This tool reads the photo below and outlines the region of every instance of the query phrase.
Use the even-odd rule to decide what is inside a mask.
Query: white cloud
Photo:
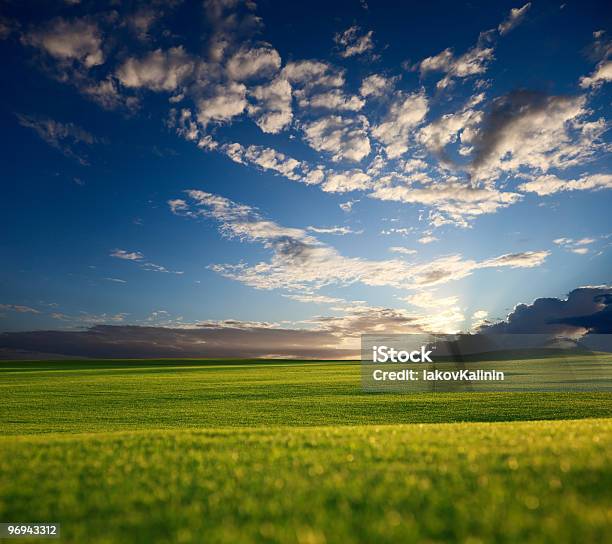
[[[172,213],[177,214],[180,212],[186,212],[190,208],[189,207],[184,199],[173,199],[168,201],[168,204],[172,212]]]
[[[582,77],[580,80],[581,87],[585,89],[592,88],[597,89],[605,83],[612,80],[612,42],[607,36],[605,30],[598,30],[593,33],[594,41],[588,51],[589,58],[595,61],[599,61],[593,73],[589,76]]]
[[[344,71],[324,62],[313,60],[305,60],[289,63],[282,69],[283,76],[293,84],[308,89],[317,88],[331,88],[342,87],[345,82]]]
[[[80,82],[77,86],[78,90],[88,98],[100,105],[103,109],[111,110],[119,107],[123,107],[129,110],[133,110],[137,108],[139,104],[138,98],[133,96],[124,96],[120,94],[116,81],[112,77],[108,77],[102,81],[87,80]]]
[[[144,270],[162,273],[165,273],[181,275],[185,272],[180,271],[170,270],[165,267],[164,266],[149,262],[144,262],[141,266]]]
[[[418,243],[425,244],[429,244],[439,240],[440,239],[432,235],[425,235],[418,239]]]
[[[484,310],[477,310],[473,313],[472,318],[471,329],[476,332],[481,327],[489,323],[488,319],[488,311]]]
[[[472,260],[463,260],[460,255],[452,255],[439,258],[427,263],[412,267],[412,287],[430,287],[443,284],[453,280],[458,280],[468,276],[477,269],[506,267],[513,268],[532,268],[541,265],[551,252],[545,251],[530,251],[521,253],[507,254],[480,262]]]
[[[566,191],[582,191],[586,190],[593,191],[612,188],[612,175],[608,174],[590,174],[576,180],[563,180],[554,175],[550,175],[540,176],[532,180],[519,185],[518,189],[522,191],[531,192],[544,196]]]
[[[188,108],[184,108],[179,112],[174,109],[170,109],[170,114],[167,123],[170,128],[174,128],[178,134],[187,140],[197,142],[200,136],[200,130],[192,112]],[[210,143],[214,148],[215,144]]]
[[[416,171],[424,170],[428,168],[428,164],[421,159],[411,159],[407,160],[403,160],[399,162],[404,172],[408,173],[412,173]]]
[[[571,248],[570,251],[576,254],[584,255],[588,253],[589,253],[589,249],[584,247],[579,247],[577,248]]]
[[[481,262],[478,266],[480,268],[508,267],[513,268],[532,268],[541,265],[550,254],[550,251],[530,251],[526,252],[505,254],[498,257]]]
[[[371,333],[400,334],[424,332],[441,333],[449,333],[458,332],[458,325],[463,319],[463,315],[457,307],[445,308],[440,308],[433,312],[429,312],[425,315],[417,313],[411,313],[403,309],[398,309],[363,305],[357,306],[349,306],[344,309],[345,314],[340,316],[318,316],[305,322],[323,331],[327,331],[341,339],[341,347],[358,349],[359,345],[357,340],[361,334]]]
[[[450,303],[448,306],[440,305],[429,310],[423,315],[417,316],[414,323],[421,331],[442,334],[452,334],[461,331],[461,326],[465,319],[464,313],[457,304]],[[448,297],[448,299],[441,299],[442,301],[447,300],[452,300],[453,297]]]
[[[398,234],[405,237],[412,233],[415,229],[412,227],[406,228],[408,227],[399,227],[401,228],[397,228],[383,229],[380,233],[380,234],[385,235],[391,235]]]
[[[197,117],[198,121],[201,125],[205,126],[212,122],[222,123],[226,122],[243,113],[247,106],[246,93],[246,86],[240,83],[231,82],[226,85],[219,84],[212,87],[209,92],[209,96],[198,101],[198,112]]]
[[[398,93],[395,99],[391,104],[383,122],[372,128],[372,135],[385,145],[385,152],[389,158],[396,158],[405,153],[408,149],[409,140],[413,129],[423,121],[428,110],[428,102],[426,97],[421,93],[416,93],[409,95],[402,93]]]
[[[175,91],[192,73],[195,66],[194,62],[181,46],[171,48],[166,51],[158,49],[141,58],[129,58],[118,68],[116,75],[120,82],[127,87],[138,88],[143,87],[155,91]]]
[[[303,181],[308,184],[312,185],[321,183],[325,178],[325,171],[323,166],[319,165],[308,170],[307,171]]]
[[[343,58],[345,58],[366,53],[374,48],[372,37],[373,35],[373,30],[361,35],[359,26],[352,26],[342,33],[335,34],[334,40],[336,44],[341,47],[340,54]]]
[[[314,294],[310,293],[304,294],[286,294],[282,296],[297,301],[305,303],[324,304],[332,304],[344,302],[344,300],[340,298],[331,297],[327,296]]]
[[[360,94],[364,97],[379,97],[388,94],[393,90],[394,84],[394,78],[388,78],[379,74],[373,74],[363,79],[360,88]]]
[[[393,246],[389,248],[390,252],[402,254],[407,255],[412,255],[417,254],[417,251],[413,249],[408,248],[401,246]]]
[[[464,318],[463,313],[458,305],[458,297],[451,297],[435,298],[431,292],[426,291],[401,299],[421,310],[417,313],[405,310],[370,306],[364,304],[341,307],[346,315],[335,317],[318,317],[310,321],[327,330],[332,330],[346,340],[364,333],[416,333],[420,332],[441,333],[454,333],[459,331]]]
[[[437,218],[438,224],[450,221],[460,226],[468,226],[467,221],[483,214],[494,213],[499,209],[507,207],[521,199],[521,195],[516,193],[499,191],[487,188],[476,188],[471,185],[452,180],[445,182],[432,183],[425,186],[396,185],[378,186],[369,196],[376,199],[428,205],[443,213],[445,217]]]
[[[83,19],[66,20],[61,18],[56,18],[45,26],[27,33],[22,38],[23,43],[43,50],[55,58],[63,62],[75,61],[88,68],[103,64],[104,56],[102,49],[102,37],[101,32],[96,23]]]
[[[306,230],[320,234],[344,235],[357,233],[349,227],[340,226],[328,227],[321,227],[309,226]]]
[[[93,314],[82,312],[77,316],[67,316],[60,314],[62,317],[59,319],[73,320],[84,324],[113,323],[122,323],[129,314],[125,313],[109,314],[105,313],[99,314]]]
[[[359,162],[369,154],[371,150],[370,142],[366,130],[368,123],[366,118],[360,115],[357,119],[333,115],[304,124],[303,128],[306,141],[314,150],[332,153],[332,161],[349,160]]]
[[[485,97],[478,95],[470,100],[467,105],[457,112],[443,115],[434,121],[420,129],[417,136],[417,141],[423,145],[441,161],[446,164],[451,162],[446,156],[445,148],[451,143],[469,144],[474,137],[478,124],[482,121],[483,113],[471,108]],[[424,164],[416,164],[422,169]]]
[[[294,93],[300,107],[318,110],[349,111],[358,111],[363,108],[364,102],[360,97],[348,95],[341,89],[345,82],[344,71],[325,62],[309,60],[288,63],[282,71],[282,77],[286,78],[292,85],[296,89]]]
[[[290,124],[293,116],[292,111],[292,90],[288,80],[281,78],[277,78],[267,84],[255,87],[249,91],[249,96],[255,99],[255,104],[249,104],[248,108],[249,114],[255,118],[257,124],[263,132],[270,133],[278,133]]]
[[[306,183],[313,183],[314,181],[308,178],[306,171],[308,167],[306,164],[299,161],[271,148],[252,145],[245,148],[240,143],[232,143],[221,146],[222,151],[229,157],[236,162],[242,164],[249,164],[257,166],[265,170],[270,170],[278,173],[294,181],[300,181]]]
[[[351,212],[353,207],[355,203],[359,202],[359,200],[350,200],[339,204],[340,209],[344,212],[347,213]]]
[[[500,35],[505,35],[521,23],[531,6],[531,2],[530,2],[519,8],[512,8],[508,17],[508,18],[499,25],[498,28]]]
[[[589,112],[586,106],[586,96],[551,96],[540,93],[525,91],[515,91],[493,101],[492,106],[471,141],[474,150],[471,154],[473,175],[477,178],[494,178],[501,172],[515,171],[522,167],[544,172],[553,167],[565,168],[579,164],[593,155],[599,138],[605,129],[605,121],[585,122],[584,118]]]
[[[129,261],[136,262],[143,269],[149,271],[182,275],[183,271],[178,271],[170,270],[163,266],[145,260],[144,255],[138,251],[128,251],[121,249],[115,249],[110,254],[111,257]],[[182,208],[179,200],[168,202],[172,210],[177,214]]]
[[[283,227],[273,222],[262,219],[257,210],[249,206],[236,203],[226,198],[199,190],[188,190],[187,194],[192,200],[192,205],[187,207],[194,213],[213,218],[220,223],[220,232],[227,237],[236,237],[242,240],[251,241],[262,241],[267,243],[276,239],[293,239],[313,243],[317,240],[300,229]],[[179,214],[187,210],[183,209],[178,211]]]
[[[297,180],[301,180],[302,176],[296,173],[296,169],[301,167],[301,162],[270,148],[265,148],[258,146],[250,146],[246,149],[245,158],[249,161],[267,170],[272,170],[281,174],[290,179]]]
[[[422,76],[430,72],[441,72],[446,74],[444,78],[438,82],[437,88],[442,89],[446,88],[452,84],[453,79],[460,78],[464,78],[486,72],[489,63],[493,58],[494,49],[478,44],[459,57],[455,57],[453,52],[450,48],[443,51],[437,55],[424,59],[420,64],[420,71]]]
[[[580,86],[583,88],[595,87],[596,88],[602,85],[606,82],[612,81],[612,60],[604,60],[598,64],[594,72],[589,76],[585,76],[580,79]]]
[[[590,250],[587,246],[594,244],[597,240],[594,238],[585,237],[577,240],[570,238],[563,237],[553,240],[553,243],[561,247],[566,250],[576,254],[583,255],[588,254]]]
[[[281,61],[280,56],[276,50],[270,47],[246,48],[243,47],[231,57],[227,63],[226,70],[228,77],[235,81],[243,81],[254,78],[270,77],[280,69]]]
[[[549,253],[545,251],[508,254],[483,261],[465,260],[459,255],[453,255],[422,263],[408,263],[403,260],[392,260],[376,261],[359,258],[344,257],[332,247],[323,243],[302,229],[285,227],[261,217],[257,211],[248,206],[237,204],[223,197],[195,190],[186,192],[192,201],[187,210],[181,210],[177,213],[193,217],[200,215],[212,218],[219,222],[219,231],[226,236],[252,242],[258,242],[273,253],[269,262],[263,261],[251,266],[244,263],[236,264],[217,264],[210,266],[212,270],[226,277],[260,289],[276,289],[280,288],[300,291],[317,289],[330,284],[349,284],[357,282],[371,286],[387,286],[405,289],[412,289],[437,285],[466,277],[475,270],[483,268],[509,267],[514,268],[539,266]]]
[[[121,249],[114,249],[110,254],[110,256],[121,259],[125,260],[136,261],[141,261],[144,259],[144,255],[140,252],[136,251],[128,251]]]
[[[366,102],[357,96],[349,96],[339,89],[331,89],[316,93],[306,93],[300,90],[297,94],[300,107],[305,108],[334,110],[337,111],[358,111],[362,109]]]
[[[371,176],[358,169],[353,170],[328,174],[325,181],[321,187],[324,192],[343,193],[358,190],[365,190],[371,188],[372,184]],[[352,204],[349,206],[349,210]]]

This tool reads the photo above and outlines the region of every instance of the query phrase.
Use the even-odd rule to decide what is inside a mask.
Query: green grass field
[[[612,533],[612,395],[608,393],[436,393],[400,394],[362,393],[359,363],[207,361],[0,362],[0,522],[62,522],[62,542],[288,542],[311,543],[388,542],[606,542]]]

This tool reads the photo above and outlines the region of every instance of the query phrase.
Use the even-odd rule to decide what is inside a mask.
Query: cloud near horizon
[[[440,321],[447,322],[448,313],[456,312],[456,298],[436,299],[429,292],[409,298],[409,302],[421,308],[445,308],[442,314],[419,315],[389,308],[376,308],[356,305],[342,316],[319,316],[305,323],[309,328],[288,328],[272,323],[257,323],[234,320],[204,322],[178,327],[162,327],[123,325],[95,325],[85,330],[12,332],[0,333],[0,359],[58,356],[103,358],[269,358],[336,359],[359,358],[359,335],[367,333],[403,334],[441,331],[436,328]],[[566,299],[554,298],[540,298],[529,304],[518,304],[505,320],[497,323],[484,322],[476,332],[483,334],[546,334],[552,337],[559,335],[586,339],[590,335],[612,334],[612,286],[579,287],[569,293]],[[480,320],[484,320],[485,312],[474,313]],[[604,344],[610,350],[610,341]],[[314,296],[311,302],[318,302]]]
[[[581,336],[588,333],[593,334],[612,334],[612,286],[596,286],[580,287],[571,291],[565,299],[550,297],[537,299],[530,304],[518,304],[503,322],[492,324],[484,324],[479,331],[485,333],[516,334],[555,334],[571,336]]]

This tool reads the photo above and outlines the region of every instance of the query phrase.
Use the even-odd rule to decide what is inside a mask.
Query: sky
[[[486,329],[591,331],[583,316],[609,316],[612,303],[610,112],[612,71],[611,10],[608,2],[393,2],[389,1],[293,2],[220,0],[131,2],[71,0],[40,3],[5,0],[0,5],[2,175],[0,209],[0,353],[124,356],[352,356],[363,332],[453,332]]]

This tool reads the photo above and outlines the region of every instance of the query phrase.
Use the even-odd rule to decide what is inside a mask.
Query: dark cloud
[[[493,101],[492,106],[484,120],[475,142],[475,148],[473,156],[473,166],[478,168],[495,150],[504,137],[504,131],[519,119],[529,113],[545,110],[548,97],[544,93],[526,90],[515,90],[504,96],[498,98]]]
[[[538,298],[531,304],[518,304],[508,316],[506,320],[496,324],[483,326],[480,330],[485,333],[516,334],[574,334],[586,331],[592,334],[612,333],[612,287],[603,286],[577,288],[570,292],[565,300],[557,298]]]
[[[279,256],[292,262],[296,262],[302,264],[307,264],[313,255],[313,246],[296,238],[288,236],[281,236],[271,242]]]
[[[361,306],[345,307],[345,314],[340,316],[319,316],[309,321],[310,329],[280,328],[276,325],[231,320],[206,322],[188,328],[123,325],[97,325],[84,330],[10,332],[0,333],[0,359],[45,359],[62,357],[117,358],[267,358],[332,359],[358,358],[359,352],[347,339],[357,340],[360,334],[405,334],[422,333],[430,328],[427,316],[411,315],[402,310]],[[548,342],[558,336],[580,337],[579,344],[589,349],[612,351],[612,312],[612,287],[580,287],[571,291],[566,299],[552,298],[538,298],[531,304],[519,304],[503,322],[481,326],[477,335],[466,335],[453,343],[452,349],[464,354],[511,349],[557,346]]]
[[[344,358],[357,355],[355,350],[336,349],[338,338],[329,331],[318,331],[274,328],[258,325],[250,326],[240,322],[225,322],[221,325],[213,323],[187,329],[156,327],[98,325],[82,331],[50,331],[8,332],[0,334],[0,357],[7,359],[27,357],[29,352],[35,360],[41,353],[46,354],[100,358],[246,358],[265,357],[310,358]]]
[[[517,141],[524,140],[529,134],[531,127],[537,127],[541,133],[539,137],[545,136],[547,132],[556,128],[560,121],[564,122],[573,116],[572,107],[579,106],[580,98],[573,96],[551,95],[538,91],[519,89],[495,99],[484,117],[482,124],[473,142],[474,150],[472,157],[472,168],[476,170],[487,163],[492,159],[499,160],[515,146]]]
[[[612,334],[612,294],[607,293],[594,297],[595,302],[605,305],[601,311],[595,312],[591,314],[578,316],[569,317],[553,320],[552,323],[564,324],[577,327],[588,329],[590,333],[597,334]]]
[[[377,333],[382,330],[390,334],[418,332],[422,330],[423,320],[402,310],[353,305],[342,307],[344,315],[332,317],[319,316],[305,323],[309,328],[282,328],[274,324],[233,320],[203,322],[188,327],[117,325],[98,325],[82,330],[10,332],[0,333],[0,359],[48,359],[61,355],[69,357],[116,358],[287,358],[310,359],[342,359],[359,357],[359,336],[363,333]]]

